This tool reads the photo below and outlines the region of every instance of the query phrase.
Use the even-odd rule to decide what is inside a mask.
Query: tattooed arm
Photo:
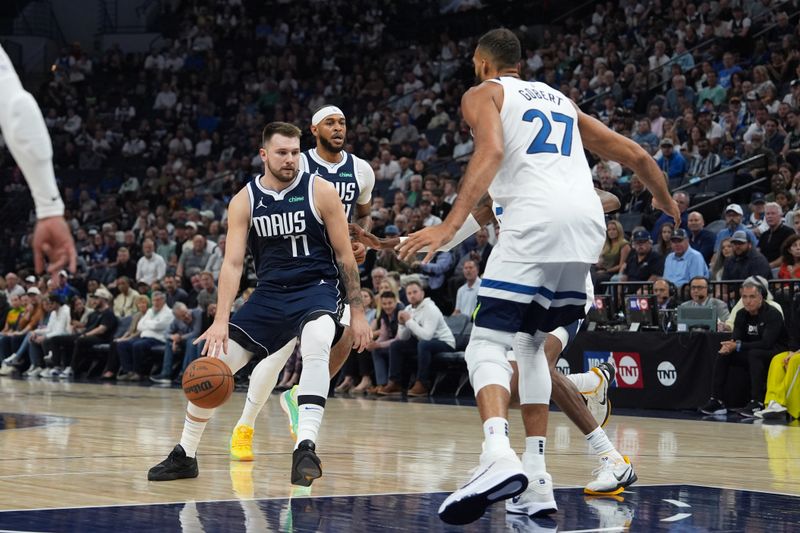
[[[324,224],[336,257],[335,262],[344,283],[351,310],[351,322],[350,327],[353,334],[354,346],[358,351],[362,351],[371,340],[371,332],[365,316],[364,305],[360,290],[360,279],[356,262],[349,240],[347,220],[338,194],[332,184],[322,179],[314,179],[314,198],[315,206]]]

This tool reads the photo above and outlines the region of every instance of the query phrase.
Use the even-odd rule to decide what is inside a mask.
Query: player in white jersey
[[[73,238],[63,217],[64,206],[57,187],[52,162],[52,143],[40,110],[32,95],[25,91],[6,52],[0,46],[0,127],[9,150],[19,166],[31,190],[36,208],[37,222],[33,237],[34,265],[36,272],[43,272],[45,255],[49,261],[48,270],[53,274],[66,267],[75,272],[77,257]]]
[[[654,160],[642,148],[584,114],[561,93],[543,84],[519,81],[520,42],[510,30],[498,29],[481,36],[472,61],[481,83],[462,97],[462,115],[473,130],[475,150],[462,180],[461,193],[444,223],[412,234],[400,247],[401,259],[411,258],[421,247],[429,246],[426,262],[440,246],[452,238],[478,200],[487,192],[504,208],[504,219],[498,242],[489,259],[479,293],[479,308],[465,356],[484,428],[484,447],[479,467],[468,483],[445,499],[438,514],[447,523],[463,524],[479,519],[491,503],[521,495],[530,482],[538,500],[553,502],[540,513],[555,511],[551,477],[545,467],[544,455],[548,407],[552,387],[544,346],[547,333],[585,316],[585,278],[603,246],[603,211],[593,195],[591,174],[583,152],[584,145],[602,157],[618,161],[634,170],[653,193],[655,206],[678,219],[679,211]],[[505,354],[512,347],[518,360],[520,398],[526,425],[526,449],[521,462],[510,446],[507,421],[512,371]]]
[[[345,151],[346,133],[346,119],[342,110],[335,106],[325,105],[313,114],[310,130],[316,140],[316,147],[300,154],[299,170],[319,175],[334,185],[344,206],[347,220],[366,231],[371,227],[372,192],[375,181],[374,171],[366,161]],[[230,441],[230,454],[232,459],[242,461],[252,461],[254,457],[252,446],[256,418],[268,399],[277,378],[274,367],[265,361],[259,363],[251,374],[245,405],[240,418],[233,430]],[[331,349],[329,363],[330,376],[334,376],[344,364],[350,354],[353,341],[349,327],[350,321],[349,303],[344,309],[343,315],[339,321],[345,328],[337,343]],[[281,395],[281,405],[289,418],[291,435],[295,436],[298,417],[297,390],[296,386]],[[366,252],[365,245],[355,240],[351,243],[357,264],[363,263]]]
[[[602,429],[610,415],[610,402],[607,393],[616,371],[612,365],[605,363],[586,372],[565,376],[554,368],[559,357],[576,334],[580,326],[579,320],[565,327],[560,327],[548,333],[544,348],[549,365],[552,384],[551,398],[562,411],[582,432],[597,455],[601,468],[596,470],[597,476],[583,489],[586,494],[607,496],[618,494],[638,479],[629,460],[618,452]],[[439,251],[449,251],[479,229],[495,220],[501,222],[503,212],[492,205],[490,197],[486,195],[470,215],[451,241],[440,247]],[[554,505],[547,494],[540,495],[530,490],[517,499],[505,501],[508,512],[516,514],[533,514],[550,505]],[[367,246],[377,249],[392,249],[406,237],[386,238],[382,239],[351,225],[351,232]],[[595,189],[605,213],[619,209],[620,203],[617,197],[604,191]],[[510,392],[512,398],[518,398],[518,370],[513,350],[506,353],[513,370]],[[588,312],[594,299],[591,278],[588,274],[586,280],[587,302],[585,308]],[[531,413],[525,408],[522,414],[526,428],[534,427],[535,419],[529,419]]]

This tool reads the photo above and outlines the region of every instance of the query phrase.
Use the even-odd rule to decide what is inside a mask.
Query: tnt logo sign
[[[562,374],[566,376],[570,375],[571,369],[568,361],[562,357],[557,361],[556,366],[556,370]]]
[[[643,379],[641,367],[640,354],[635,352],[614,352],[614,357],[616,360],[616,370],[617,368],[616,378],[617,386],[621,388],[630,388],[643,389]]]
[[[662,361],[657,368],[657,376],[660,383],[666,387],[672,386],[677,380],[677,371],[674,365],[668,361]]]

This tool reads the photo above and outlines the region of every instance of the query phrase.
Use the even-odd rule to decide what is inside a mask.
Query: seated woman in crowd
[[[800,236],[794,235],[787,238],[782,245],[781,249],[782,257],[782,262],[777,277],[780,279],[796,279],[800,278]]]
[[[372,361],[368,352],[360,354],[356,351],[352,350],[340,373],[344,376],[340,384],[335,388],[335,392],[340,393],[344,393],[351,392],[355,394],[364,394],[372,385]],[[372,325],[373,331],[377,329],[375,324],[376,312],[376,304],[373,292],[370,289],[362,288],[361,293],[364,303],[365,315],[368,323]],[[360,381],[356,384],[356,379],[360,377]]]
[[[600,259],[597,264],[593,276],[593,280],[596,292],[603,292],[600,283],[611,280],[614,276],[619,274],[626,262],[631,249],[629,242],[624,238],[624,231],[620,222],[612,220],[607,223],[607,233]]]
[[[733,247],[730,238],[725,238],[720,244],[720,253],[715,254],[711,266],[711,279],[715,281],[721,281],[723,274],[725,261],[733,255]]]
[[[111,342],[111,346],[109,354],[101,379],[106,380],[112,380],[116,379],[120,367],[118,350],[117,352],[118,343],[134,339],[139,337],[140,332],[137,328],[139,322],[146,312],[150,304],[149,297],[140,295],[135,298],[135,303],[137,310],[132,316],[131,322],[125,333],[120,337],[115,339]]]
[[[390,346],[396,337],[399,324],[398,319],[398,314],[403,305],[398,301],[397,291],[387,290],[381,292],[379,298],[379,306],[380,312],[376,319],[377,333],[375,340],[368,345],[366,349],[371,352],[377,385],[367,391],[374,394],[380,387],[387,385],[388,375]],[[381,285],[391,280],[393,282],[392,278],[386,278]]]
[[[666,222],[660,228],[658,240],[656,247],[657,251],[661,257],[665,257],[671,253],[671,238],[674,228],[674,224],[670,222]]]

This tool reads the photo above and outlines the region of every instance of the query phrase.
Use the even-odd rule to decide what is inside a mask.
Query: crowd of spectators
[[[214,316],[218,277],[225,249],[226,201],[261,168],[257,150],[262,126],[271,120],[291,121],[306,132],[314,109],[331,102],[345,110],[348,127],[346,149],[371,163],[377,180],[373,202],[373,232],[380,236],[402,235],[444,220],[457,196],[458,182],[473,149],[471,134],[459,111],[460,97],[473,82],[471,57],[478,34],[455,38],[447,32],[410,44],[388,30],[407,6],[400,2],[334,1],[303,6],[291,2],[274,11],[243,0],[201,0],[164,3],[164,38],[146,54],[125,53],[116,46],[94,53],[75,43],[54,61],[52,76],[36,95],[53,138],[56,168],[81,260],[74,276],[31,277],[30,233],[17,236],[7,224],[1,255],[10,309],[0,348],[11,366],[66,376],[91,370],[109,379],[171,381],[198,352],[192,341]],[[525,48],[521,77],[555,86],[617,132],[632,138],[655,158],[672,187],[690,185],[674,195],[684,214],[679,230],[653,206],[639,179],[616,163],[587,154],[596,185],[622,199],[621,213],[610,215],[607,241],[593,276],[599,293],[605,280],[665,281],[679,288],[694,278],[738,281],[751,275],[797,279],[800,269],[800,120],[800,31],[797,1],[645,2],[622,0],[596,4],[589,16],[571,18],[541,33],[524,25],[516,29]],[[389,393],[405,388],[396,363],[412,352],[424,367],[432,341],[453,347],[443,328],[413,323],[435,306],[440,316],[472,314],[479,281],[498,229],[494,224],[427,265],[401,262],[392,250],[370,251],[361,273],[375,310],[376,339],[370,349],[373,364],[347,364],[340,387]],[[731,171],[728,188],[767,179],[730,198],[723,212],[691,211],[696,179],[759,155],[760,159]],[[0,167],[10,175],[3,188],[9,196],[24,194],[23,183],[9,156],[0,151]],[[430,369],[412,367],[414,393],[428,390]],[[280,386],[296,384],[301,364],[292,358]],[[69,305],[71,321],[63,327],[63,305]],[[424,298],[407,294],[417,281]],[[422,17],[430,13],[424,3],[416,3]],[[20,341],[31,336],[21,357]]]

